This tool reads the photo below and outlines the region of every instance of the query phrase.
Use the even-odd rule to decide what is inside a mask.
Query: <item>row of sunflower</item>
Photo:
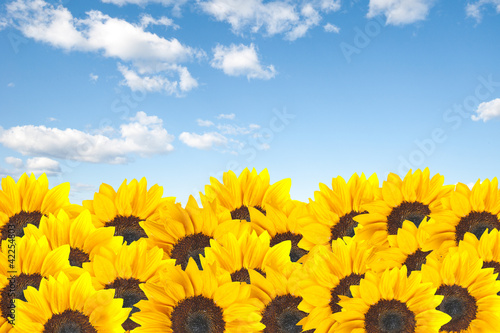
[[[193,333],[248,332],[367,332],[371,333],[422,332],[500,332],[500,283],[497,279],[500,271],[500,193],[497,179],[479,181],[470,189],[465,184],[445,185],[443,175],[430,176],[429,169],[408,172],[405,179],[391,173],[380,187],[376,176],[353,175],[347,182],[340,177],[333,178],[331,187],[322,183],[308,203],[290,199],[290,179],[271,184],[267,169],[259,173],[245,169],[238,177],[231,171],[224,174],[222,183],[213,177],[200,195],[200,204],[191,196],[185,206],[164,195],[162,186],[154,185],[148,189],[146,179],[126,181],[116,190],[103,182],[92,200],[84,200],[81,205],[71,204],[68,197],[70,186],[66,183],[50,189],[46,176],[22,175],[16,183],[11,177],[1,179],[0,202],[0,228],[1,238],[0,292],[1,302],[0,332],[49,332],[58,333],[81,332],[182,332]]]

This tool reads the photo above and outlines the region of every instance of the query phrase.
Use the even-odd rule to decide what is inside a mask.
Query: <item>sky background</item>
[[[500,0],[443,1],[421,0],[305,0],[301,1],[225,0],[95,0],[83,1],[20,0],[1,2],[0,12],[0,176],[17,178],[24,172],[47,173],[51,187],[70,181],[72,203],[91,198],[102,182],[117,188],[125,180],[146,178],[149,186],[161,184],[165,196],[174,196],[185,205],[190,194],[196,195],[214,177],[222,180],[222,173],[232,169],[237,175],[246,167],[269,171],[272,183],[288,177],[292,180],[291,197],[298,200],[312,199],[321,182],[331,186],[331,179],[340,175],[347,179],[354,173],[377,174],[381,183],[391,171],[403,177],[408,170],[429,167],[432,174],[443,174],[446,184],[467,183],[499,176],[500,106]]]

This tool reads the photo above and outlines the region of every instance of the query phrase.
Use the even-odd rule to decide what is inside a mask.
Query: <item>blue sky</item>
[[[164,195],[174,196],[185,205],[189,194],[197,195],[213,176],[220,179],[229,168],[239,174],[244,167],[269,170],[272,182],[292,178],[291,196],[299,201],[312,198],[320,182],[328,184],[338,175],[348,179],[353,173],[377,174],[382,182],[390,171],[404,176],[409,169],[430,167],[431,174],[442,173],[447,184],[497,177],[500,158],[498,153],[500,105],[500,0],[451,1],[413,0],[305,0],[301,1],[223,0],[174,1],[170,0],[102,0],[84,1],[16,0],[0,5],[0,175],[17,177],[24,172],[47,173],[51,186],[70,181],[72,203],[91,198],[103,181],[117,188],[124,179],[147,177],[149,187],[156,183],[164,187]]]

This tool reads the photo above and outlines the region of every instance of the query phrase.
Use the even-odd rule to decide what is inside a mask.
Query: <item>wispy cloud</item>
[[[321,12],[327,13],[332,11],[336,11],[340,9],[340,0],[316,0],[298,3],[287,1],[273,1],[265,2],[262,0],[210,0],[206,1],[198,1],[198,4],[204,12],[212,16],[217,20],[229,23],[235,33],[239,34],[249,31],[252,33],[262,32],[265,36],[272,36],[278,34],[283,34],[285,39],[292,40],[303,37],[310,28],[318,25],[321,19]]]
[[[260,63],[254,43],[248,46],[231,44],[230,46],[217,45],[213,50],[214,55],[211,63],[212,67],[223,70],[224,73],[230,76],[245,76],[249,79],[262,79],[267,80],[273,78],[277,73],[273,65],[270,65],[264,68]]]
[[[477,22],[481,22],[482,18],[484,7],[486,7],[489,5],[494,6],[497,14],[500,13],[500,0],[480,0],[470,3],[468,3],[466,7],[466,16],[474,18]]]
[[[205,127],[209,127],[214,125],[215,124],[211,121],[207,120],[198,119],[196,120],[198,125],[198,126]]]
[[[98,80],[99,76],[93,73],[90,73],[89,76],[90,81],[95,82]]]
[[[475,111],[475,115],[471,115],[471,119],[475,121],[483,120],[483,122],[485,122],[494,118],[500,117],[500,98],[497,98],[493,100],[488,102],[484,102],[479,104],[477,110]]]
[[[128,123],[121,124],[119,131],[119,137],[113,137],[101,134],[93,134],[74,129],[61,129],[30,125],[18,126],[7,129],[0,128],[0,143],[6,147],[14,150],[24,155],[97,163],[121,164],[130,161],[132,155],[138,155],[142,157],[149,157],[153,155],[170,153],[173,149],[171,142],[175,139],[163,126],[163,121],[156,116],[149,116],[143,112],[138,112],[134,117],[130,118]]]
[[[205,133],[200,135],[200,134],[184,132],[179,135],[179,139],[184,143],[190,147],[205,150],[210,150],[214,146],[221,146],[225,145],[228,141],[228,139],[219,133],[215,132]]]
[[[369,11],[366,17],[371,18],[380,15],[384,15],[386,18],[386,24],[395,25],[401,25],[410,24],[419,21],[424,20],[427,16],[435,0],[370,0],[369,5]]]
[[[145,30],[150,24],[174,25],[164,17],[157,19],[150,16],[143,16],[140,23],[134,24],[121,19],[115,18],[96,10],[88,11],[83,19],[75,18],[69,10],[61,5],[57,7],[42,0],[33,1],[25,0],[17,0],[6,5],[7,13],[6,18],[9,25],[19,30],[27,37],[67,51],[97,52],[106,57],[119,59],[124,62],[128,62],[141,74],[157,74],[153,78],[159,81],[159,77],[177,76],[179,80],[172,80],[172,86],[184,91],[188,91],[197,85],[185,67],[177,64],[205,56],[204,51],[184,45],[175,38],[167,39]],[[125,83],[135,87],[134,82],[126,79]]]
[[[15,87],[15,83],[11,82],[7,84],[7,88],[8,87],[10,88]]]
[[[229,114],[220,114],[215,118],[220,119],[227,119],[231,120],[235,119],[235,114],[233,113]]]
[[[328,23],[324,25],[324,30],[327,32],[339,33],[340,32],[340,28],[337,26],[330,23]]]

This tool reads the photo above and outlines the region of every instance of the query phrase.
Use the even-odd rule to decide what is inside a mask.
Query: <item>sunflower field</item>
[[[238,176],[232,171],[224,173],[222,182],[212,177],[197,202],[192,195],[186,204],[166,195],[159,184],[148,187],[146,179],[125,181],[116,189],[103,182],[93,197],[78,204],[69,201],[70,183],[49,188],[47,176],[22,175],[17,182],[11,177],[1,179],[0,202],[1,253],[0,278],[1,313],[0,332],[94,333],[98,332],[177,333],[265,332],[269,333],[308,332],[358,332],[381,333],[412,332],[500,332],[500,192],[497,179],[478,181],[470,188],[466,184],[445,185],[443,175],[430,175],[429,169],[411,171],[402,179],[392,172],[381,184],[376,176],[354,175],[347,181],[340,177],[332,179],[331,185],[321,184],[308,203],[290,197],[291,179],[284,179],[271,185],[268,171],[245,170]]]

